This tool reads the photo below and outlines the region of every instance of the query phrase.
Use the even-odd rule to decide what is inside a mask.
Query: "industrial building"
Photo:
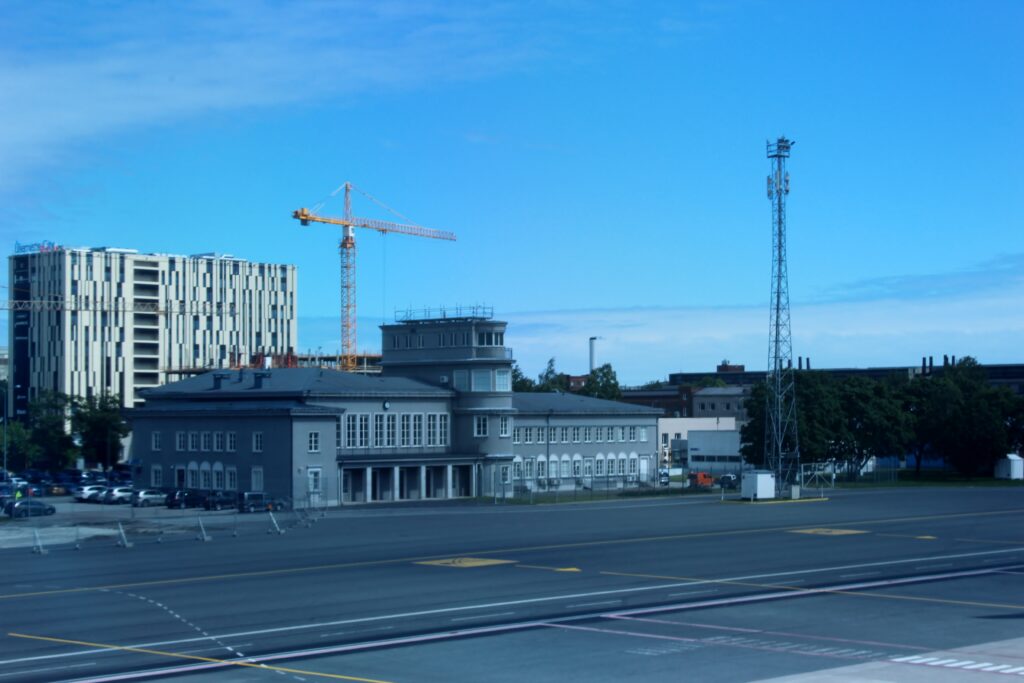
[[[9,333],[10,367],[9,397],[13,416],[25,416],[30,402],[47,390],[80,397],[108,393],[118,395],[125,407],[141,405],[141,391],[208,369],[250,363],[253,357],[293,354],[296,344],[296,270],[294,266],[251,262],[225,255],[205,254],[190,256],[140,253],[130,249],[102,248],[68,248],[47,244],[21,247],[9,259]]]
[[[514,394],[512,390],[512,350],[505,346],[506,322],[494,320],[490,309],[475,308],[422,316],[411,314],[382,327],[381,375],[365,375],[315,368],[215,371],[143,392],[146,404],[130,413],[134,436],[131,457],[138,481],[152,486],[261,491],[304,505],[453,498],[592,487],[635,487],[650,485],[657,473],[657,409],[561,393]]]

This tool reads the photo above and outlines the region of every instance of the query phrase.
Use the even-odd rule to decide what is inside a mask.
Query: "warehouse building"
[[[211,372],[144,392],[146,405],[130,412],[134,434],[132,458],[140,481],[152,486],[265,492],[290,499],[298,506],[366,502],[458,498],[594,485],[599,477],[618,486],[647,486],[657,470],[656,409],[566,394],[513,394],[511,385],[512,353],[504,344],[506,323],[494,320],[491,311],[477,308],[452,315],[410,316],[383,327],[382,373],[374,377],[311,367]]]

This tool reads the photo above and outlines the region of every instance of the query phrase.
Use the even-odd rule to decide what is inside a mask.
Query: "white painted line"
[[[840,578],[846,578],[844,579],[864,577],[867,576],[877,575],[881,572],[875,571],[870,572],[864,572],[844,574],[840,575]]]
[[[611,600],[567,605],[566,609],[607,605],[621,604],[622,601],[618,599],[614,600]]]
[[[928,663],[929,666],[944,666],[948,664],[957,660],[953,658],[948,658],[946,659],[941,659],[929,662]]]
[[[15,676],[23,676],[27,674],[33,674],[42,672],[66,670],[73,669],[91,667],[97,665],[93,662],[86,663],[76,664],[54,667],[38,668],[9,673],[4,673],[0,674],[0,678]]]
[[[952,663],[944,665],[949,668],[962,668],[975,662],[972,660],[959,660]]]
[[[1017,673],[1024,672],[1024,666],[1019,666],[1006,670],[1000,673],[1008,674],[1012,674]]]
[[[934,661],[938,658],[932,657],[920,657],[910,663],[917,664],[925,664]]]
[[[151,648],[185,644],[213,639],[225,640],[375,622],[498,608],[602,596],[629,594],[722,583],[748,581],[782,576],[818,573],[868,567],[900,565],[931,560],[968,558],[1017,553],[1024,553],[1024,547],[933,557],[915,558],[763,574],[680,582],[569,594],[545,596],[500,602],[476,604],[308,624],[301,624],[191,638],[126,645],[122,648]],[[851,590],[921,582],[926,577],[911,577],[906,579],[886,580],[841,585],[828,588],[802,589],[757,596],[704,601],[686,604],[642,609],[618,613],[628,615],[681,610],[725,604],[736,604],[810,595],[839,590]],[[84,649],[70,652],[4,660],[0,660],[0,666],[10,664],[95,654],[96,649]],[[980,569],[931,576],[927,580],[965,577],[991,574],[994,570]]]
[[[982,662],[984,663],[973,664],[973,665],[962,667],[966,670],[970,670],[979,669],[987,666],[991,666],[993,664],[988,662]]]
[[[453,618],[449,620],[453,622],[484,619],[498,617],[514,615],[516,612],[505,612],[501,613],[490,614],[480,615],[476,615],[465,617]]]
[[[945,564],[924,565],[915,567],[915,570],[923,571],[930,570],[948,568],[953,566],[952,563],[943,563]]]
[[[996,665],[982,668],[981,671],[991,672],[1002,671],[1003,669],[1007,669],[1012,666],[1007,664],[1003,664],[1001,665]]]
[[[889,660],[895,662],[910,662],[919,658],[919,655],[908,655],[910,656],[905,656]]]
[[[671,593],[667,597],[675,597],[684,596],[705,594],[718,592],[719,589],[707,589],[709,590],[693,591]]]

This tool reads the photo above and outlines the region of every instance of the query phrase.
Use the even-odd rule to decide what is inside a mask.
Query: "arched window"
[[[190,488],[195,489],[199,487],[199,466],[197,462],[193,461],[188,463],[187,478],[187,487]]]
[[[212,469],[209,462],[204,461],[200,467],[200,488],[207,490],[212,489]]]
[[[537,476],[540,480],[546,477],[546,457],[542,455],[538,456],[536,465],[537,469]]]
[[[567,454],[563,454],[561,461],[561,478],[568,478],[570,475],[570,459]]]
[[[226,487],[224,467],[220,461],[214,463],[213,468],[213,488],[217,490],[224,490]]]
[[[578,478],[582,476],[582,456],[578,454],[574,454],[572,458],[572,476]]]
[[[598,453],[596,457],[595,466],[595,476],[605,476],[605,462],[603,454]]]

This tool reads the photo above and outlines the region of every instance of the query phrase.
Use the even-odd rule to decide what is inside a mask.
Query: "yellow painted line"
[[[430,555],[424,556],[294,567],[266,570],[183,577],[108,585],[88,586],[0,595],[0,600],[60,595],[111,590],[119,590],[245,578],[276,576],[354,568],[414,563],[427,560],[441,559],[445,556]],[[482,555],[511,554],[540,551],[674,541],[698,538],[724,537],[789,531],[804,528],[803,524],[786,526],[702,532],[616,539],[495,549],[473,550],[466,554]],[[954,513],[894,518],[873,519],[830,523],[833,527],[862,526],[933,520],[1022,514],[1024,509],[968,513]]]
[[[676,576],[642,574],[636,573],[602,571],[602,574],[635,578],[647,578],[661,581],[668,580],[710,584],[731,585],[803,593],[810,597],[817,595],[839,595],[925,602],[965,606],[993,608],[1012,610],[1024,610],[1024,605],[957,600],[870,592],[866,591],[818,589],[788,585],[758,583],[742,581]]]
[[[866,534],[871,532],[861,530],[826,528],[807,528],[805,529],[796,529],[789,532],[790,533],[814,535],[835,536],[840,536]]]
[[[755,505],[759,506],[763,505],[782,504],[797,503],[824,502],[828,501],[829,497],[816,497],[815,498],[781,499],[758,500],[754,501],[747,499],[722,500],[721,502],[725,503],[751,505]]]
[[[434,560],[429,560],[416,562],[416,564],[426,565],[456,567],[461,568],[472,568],[505,564],[514,564],[515,560],[506,560],[489,558],[457,557]]]
[[[572,573],[581,572],[582,570],[575,567],[554,567],[540,566],[520,564],[516,564],[516,567],[522,568],[544,570],[559,572],[565,572]]]
[[[18,638],[89,647],[102,650],[120,651],[147,654],[164,657],[183,659],[225,665],[244,667],[293,674],[366,683],[391,683],[382,680],[290,668],[246,661],[228,660],[142,648],[130,647],[51,637],[24,634],[9,632],[8,636]]]

